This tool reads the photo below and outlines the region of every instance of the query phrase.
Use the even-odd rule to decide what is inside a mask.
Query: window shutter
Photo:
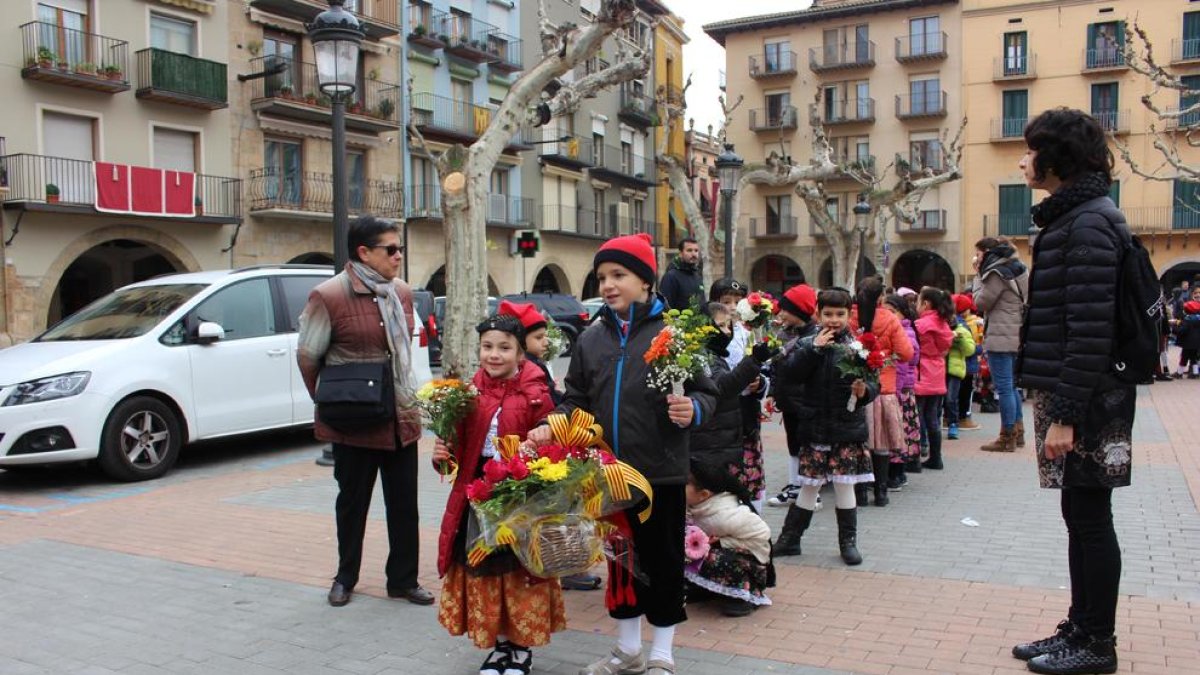
[[[154,146],[153,152],[155,167],[180,171],[196,172],[195,145],[195,133],[155,127],[153,132]]]

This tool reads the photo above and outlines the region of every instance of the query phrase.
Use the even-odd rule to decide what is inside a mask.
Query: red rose
[[[885,357],[882,351],[873,351],[868,355],[867,362],[868,367],[874,370],[881,369],[885,364]]]
[[[748,303],[752,306],[757,308],[757,307],[761,302],[762,296],[757,292],[752,292],[747,298]]]
[[[509,473],[509,468],[505,462],[493,459],[485,464],[483,473],[486,479],[492,483],[497,483],[508,477]]]
[[[605,451],[601,451],[600,456],[601,463],[604,465],[608,465],[615,464],[617,461],[616,457],[610,453]]]
[[[875,350],[877,343],[877,338],[869,331],[862,333],[859,339],[860,343],[869,351]]]
[[[529,477],[529,470],[527,465],[523,459],[519,457],[514,457],[508,464],[509,473],[512,478],[519,481]]]
[[[774,299],[771,299],[771,315],[777,315],[780,311],[780,306],[778,301]]]
[[[492,485],[483,479],[477,479],[469,484],[466,489],[466,493],[469,500],[477,503],[486,501],[492,497]]]
[[[568,449],[558,444],[551,444],[540,449],[541,456],[545,457],[556,463],[562,461],[567,458]]]

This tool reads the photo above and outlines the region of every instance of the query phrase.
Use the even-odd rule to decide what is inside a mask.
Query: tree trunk
[[[712,240],[707,223],[691,190],[691,185],[684,169],[674,158],[660,153],[657,159],[659,167],[667,173],[668,183],[673,195],[682,207],[688,222],[692,224],[691,232],[701,250],[707,255],[701,266],[703,286],[706,292],[712,288],[714,267],[717,263]]]
[[[442,210],[446,235],[445,246],[446,261],[445,272],[446,296],[445,323],[442,329],[443,343],[443,370],[448,377],[469,378],[478,366],[473,317],[483,317],[487,310],[486,221],[485,223],[487,182],[478,180],[478,171],[471,171],[469,175],[453,171],[442,179]]]

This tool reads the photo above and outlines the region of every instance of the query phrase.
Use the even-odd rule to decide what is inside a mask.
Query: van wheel
[[[182,436],[178,417],[167,405],[152,397],[133,397],[119,403],[110,414],[103,431],[99,456],[100,468],[111,478],[122,481],[139,481],[157,478],[165,474],[177,461],[181,448]]]
[[[563,332],[565,343],[563,351],[561,355],[564,357],[572,355],[577,339],[577,335],[569,331],[564,330]]]

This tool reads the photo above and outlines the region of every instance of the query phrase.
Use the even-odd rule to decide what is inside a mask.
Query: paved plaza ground
[[[450,638],[436,621],[436,609],[386,599],[382,570],[387,543],[379,498],[368,531],[362,580],[350,605],[334,610],[323,599],[336,561],[332,508],[336,488],[329,470],[313,465],[319,447],[306,431],[203,444],[187,450],[177,469],[162,481],[114,485],[83,469],[0,474],[0,673],[474,673],[483,656],[463,638]],[[692,605],[677,634],[678,672],[699,675],[769,673],[1019,673],[1026,668],[1008,654],[1013,642],[1048,634],[1063,616],[1068,602],[1064,529],[1058,514],[1058,493],[1038,489],[1031,447],[1010,455],[983,454],[976,447],[996,434],[998,415],[975,415],[984,428],[947,443],[946,471],[916,474],[888,508],[862,507],[859,522],[864,565],[848,569],[838,558],[832,508],[817,514],[804,542],[804,556],[778,560],[778,586],[768,592],[775,604],[743,619],[723,618],[712,606]],[[1117,630],[1122,673],[1198,673],[1200,659],[1200,382],[1180,381],[1140,389],[1132,487],[1117,491],[1113,502],[1125,561]],[[571,673],[608,650],[613,636],[600,593],[567,592],[569,630],[535,653],[535,673]],[[436,592],[436,533],[448,487],[421,463],[422,584]],[[778,488],[787,461],[779,424],[766,427],[769,485]],[[784,509],[767,509],[766,519],[778,529]],[[427,457],[432,444],[428,437],[420,446]]]

